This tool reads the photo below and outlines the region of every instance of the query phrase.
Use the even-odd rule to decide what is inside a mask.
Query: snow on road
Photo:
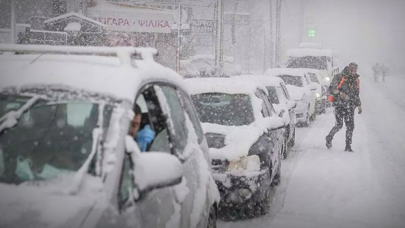
[[[282,183],[277,188],[273,201],[271,211],[268,215],[251,220],[232,222],[219,222],[219,228],[234,228],[243,227],[262,228],[266,227],[279,228],[298,228],[337,227],[366,228],[405,227],[405,95],[402,91],[405,86],[405,80],[395,77],[387,78],[387,83],[373,83],[368,71],[364,74],[361,85],[361,96],[363,103],[363,114],[355,116],[355,128],[353,142],[354,153],[344,152],[345,142],[345,127],[336,135],[331,150],[325,149],[325,137],[335,122],[332,108],[326,115],[318,116],[317,120],[308,128],[299,128],[297,132],[297,144],[287,160],[283,161],[282,168]]]

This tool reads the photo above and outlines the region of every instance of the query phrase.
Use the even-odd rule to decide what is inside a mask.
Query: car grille
[[[212,133],[208,133],[204,135],[206,136],[208,147],[211,148],[221,149],[222,148],[225,146],[225,135],[218,134]]]
[[[229,163],[230,162],[226,160],[212,159],[212,169],[218,172],[225,172],[227,167],[228,167]]]

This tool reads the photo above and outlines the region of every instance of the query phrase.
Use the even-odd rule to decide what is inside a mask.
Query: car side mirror
[[[125,138],[125,142],[126,152],[131,154],[132,163],[135,165],[133,166],[134,172],[134,182],[140,196],[147,192],[155,189],[173,186],[178,184],[182,181],[183,175],[183,170],[182,165],[179,159],[175,156],[171,154],[164,152],[141,152],[138,146],[131,136]]]
[[[270,125],[270,130],[275,130],[280,129],[285,127],[285,122],[282,118],[277,116],[278,117],[269,117]]]
[[[310,89],[313,91],[317,90],[317,85],[316,87],[315,83],[311,83],[313,84],[310,84]]]
[[[133,157],[134,169],[134,174],[135,178],[134,183],[141,196],[145,193],[155,189],[163,188],[173,186],[179,184],[182,180],[183,176],[183,172],[182,165],[179,159],[173,155],[165,152],[145,152]]]
[[[287,100],[287,106],[289,110],[296,108],[297,104],[295,101],[293,101],[289,100],[288,102]]]

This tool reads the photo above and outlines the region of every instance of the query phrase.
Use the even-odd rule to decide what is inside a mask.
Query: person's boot
[[[345,151],[350,152],[354,152],[351,147],[350,145],[346,145]]]
[[[329,150],[332,146],[332,139],[334,139],[330,136],[328,134],[325,138],[326,142],[326,146]]]

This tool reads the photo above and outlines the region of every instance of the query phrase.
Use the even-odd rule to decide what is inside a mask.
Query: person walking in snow
[[[384,83],[385,82],[385,78],[388,74],[388,70],[389,71],[387,66],[384,64],[383,64],[381,68],[382,79]]]
[[[355,109],[358,108],[358,113],[361,114],[362,112],[361,101],[359,95],[359,77],[360,77],[357,73],[358,66],[356,63],[352,62],[340,73],[335,76],[332,81],[329,88],[330,95],[327,99],[332,102],[335,109],[334,112],[336,120],[335,126],[334,126],[326,137],[326,146],[329,150],[332,146],[332,141],[335,134],[342,129],[344,120],[346,127],[346,144],[345,151],[353,152],[351,147],[354,128],[354,119]]]
[[[381,67],[379,63],[375,63],[372,68],[374,77],[374,82],[378,82],[378,79],[381,71]]]

